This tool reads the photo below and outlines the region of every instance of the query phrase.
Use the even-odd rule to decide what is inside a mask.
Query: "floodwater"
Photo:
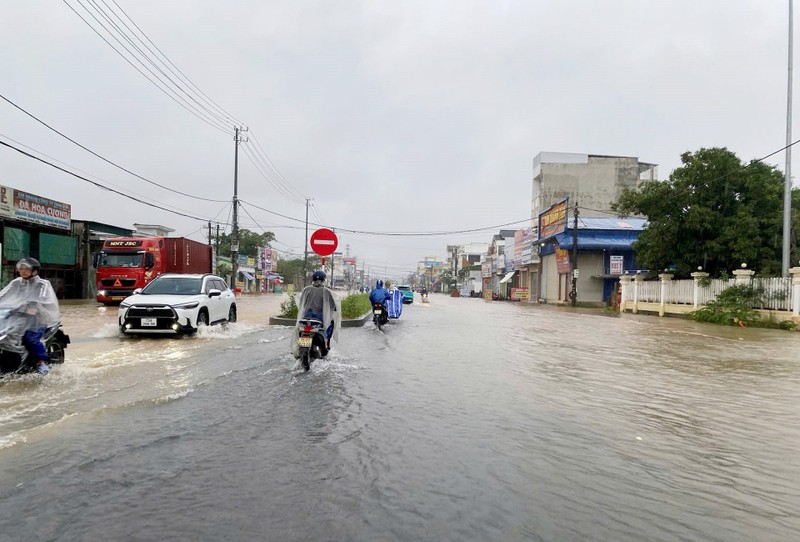
[[[0,540],[148,540],[565,541],[786,541],[800,538],[800,333],[710,326],[677,319],[590,312],[431,295],[431,303],[406,306],[402,317],[379,332],[371,325],[344,329],[331,355],[303,374],[288,352],[289,328],[266,325],[281,299],[274,296],[242,298],[239,323],[182,339],[122,338],[116,333],[115,312],[86,303],[63,306],[65,329],[72,339],[65,362],[45,378],[29,375],[0,381]]]

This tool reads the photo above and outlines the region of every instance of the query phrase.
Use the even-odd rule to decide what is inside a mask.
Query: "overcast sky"
[[[314,198],[310,221],[330,227],[367,232],[461,231],[522,221],[530,217],[532,158],[542,151],[634,156],[657,165],[662,179],[678,166],[681,152],[724,145],[745,160],[759,158],[785,146],[786,128],[788,0],[403,1],[135,0],[29,0],[4,3],[0,29],[0,95],[98,154],[151,181],[205,200],[174,193],[120,171],[46,128],[0,99],[0,139],[109,187],[202,220],[172,214],[104,190],[0,146],[0,184],[71,204],[72,217],[131,228],[134,223],[153,223],[175,228],[175,234],[202,240],[208,220],[230,224],[234,161],[233,125],[247,125],[250,139],[239,148],[240,227],[275,232],[277,250],[303,255],[305,198]],[[497,227],[476,233],[444,236],[388,236],[340,231],[340,246],[377,273],[398,276],[411,271],[424,256],[444,256],[446,244],[489,241]],[[175,66],[152,75],[136,64],[151,79],[171,77],[183,89],[176,101],[196,107],[193,115],[140,74],[79,17],[78,13],[122,53],[126,52],[93,17],[114,28],[94,7],[102,9],[152,59],[160,50]],[[152,42],[150,52],[134,39],[137,25]],[[783,169],[783,152],[767,161]]]

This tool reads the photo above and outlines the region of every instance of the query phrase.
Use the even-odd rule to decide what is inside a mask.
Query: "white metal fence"
[[[659,280],[649,281],[642,281],[638,283],[638,294],[633,293],[636,284],[631,284],[631,291],[628,295],[628,300],[633,301],[636,294],[639,302],[646,303],[661,303],[662,287],[664,291],[664,304],[695,305],[695,288],[697,292],[697,302],[698,306],[706,305],[710,302],[715,300],[722,291],[736,284],[736,279],[714,279],[709,281],[707,285],[702,285],[691,279],[688,280],[670,280],[663,283]],[[792,280],[789,276],[775,278],[752,278],[750,284],[756,291],[759,301],[752,308],[786,311],[791,311],[793,306],[793,293]]]

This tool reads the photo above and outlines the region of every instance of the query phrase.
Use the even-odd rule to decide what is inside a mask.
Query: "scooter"
[[[389,317],[388,312],[385,306],[381,303],[373,303],[373,322],[378,329],[381,330],[382,326],[387,325]]]
[[[17,315],[11,310],[0,310],[0,378],[10,374],[34,372],[36,368],[29,358],[29,353],[22,341],[25,329],[24,322],[24,316]],[[70,342],[69,336],[63,332],[61,324],[59,323],[46,329],[41,340],[45,345],[50,365],[65,363],[65,350]]]
[[[422,293],[421,296],[422,303],[427,303],[429,302],[428,297],[428,293],[426,292],[427,293]]]
[[[304,371],[309,371],[311,363],[314,359],[321,359],[325,357],[329,351],[326,333],[323,324],[320,320],[306,318],[299,321],[300,327],[298,340],[299,356]]]

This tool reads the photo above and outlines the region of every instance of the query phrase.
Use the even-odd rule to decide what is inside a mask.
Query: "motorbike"
[[[428,294],[426,291],[425,293],[421,293],[421,297],[422,303],[427,303],[429,302],[428,298]]]
[[[373,303],[373,322],[378,329],[381,330],[382,326],[387,324],[389,317],[388,312],[384,304],[380,303]]]
[[[298,343],[299,357],[304,371],[309,371],[311,363],[314,359],[322,359],[329,353],[326,331],[320,320],[310,318],[300,319]]]
[[[0,378],[11,374],[32,372],[37,369],[29,357],[29,353],[22,341],[25,330],[25,317],[12,310],[4,309],[0,311]],[[46,329],[41,340],[45,345],[49,358],[49,365],[65,363],[65,350],[70,342],[69,336],[63,332],[61,322]]]

